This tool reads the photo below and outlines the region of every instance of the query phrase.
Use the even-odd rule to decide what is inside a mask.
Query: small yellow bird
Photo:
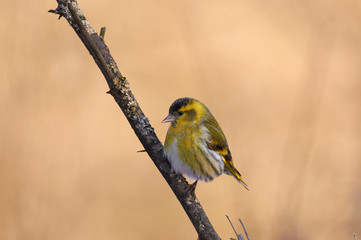
[[[246,183],[242,180],[241,175],[234,166],[232,159],[231,153],[228,147],[227,141],[218,123],[206,106],[196,99],[186,97],[175,100],[170,107],[168,116],[161,123],[172,122],[167,133],[164,145],[165,154],[173,169],[177,172],[183,174],[196,182],[192,185],[194,190],[198,180],[206,181],[210,181],[223,173],[233,176],[239,182],[248,190]]]

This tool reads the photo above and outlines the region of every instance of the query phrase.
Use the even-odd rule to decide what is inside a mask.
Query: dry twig
[[[104,42],[103,38],[99,36],[89,23],[78,6],[77,0],[57,0],[58,6],[55,10],[50,10],[51,13],[59,14],[59,18],[64,17],[75,31],[94,59],[99,68],[103,74],[110,88],[109,92],[113,97],[123,112],[146,151],[174,193],[184,209],[197,232],[199,239],[220,239],[195,195],[190,195],[186,190],[189,185],[183,177],[174,173],[171,169],[170,165],[163,153],[163,146],[157,137],[147,118],[142,111],[130,89],[128,81],[120,72],[117,65]]]

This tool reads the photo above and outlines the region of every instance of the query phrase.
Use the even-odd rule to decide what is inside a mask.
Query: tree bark
[[[57,0],[58,6],[55,10],[50,10],[51,13],[59,14],[59,18],[64,17],[75,31],[94,59],[105,78],[110,89],[108,93],[112,95],[123,112],[146,151],[174,193],[184,209],[198,234],[199,239],[203,240],[220,239],[195,195],[187,191],[188,184],[184,177],[175,173],[172,169],[163,152],[163,146],[157,137],[147,118],[142,111],[133,94],[129,86],[128,80],[121,74],[102,37],[98,36],[96,32],[86,19],[75,0]]]

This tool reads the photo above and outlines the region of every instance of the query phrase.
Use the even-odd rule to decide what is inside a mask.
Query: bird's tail
[[[247,185],[243,180],[240,173],[238,171],[233,165],[233,163],[229,161],[224,161],[225,165],[225,167],[224,172],[229,175],[234,177],[239,182],[248,190],[249,190]]]

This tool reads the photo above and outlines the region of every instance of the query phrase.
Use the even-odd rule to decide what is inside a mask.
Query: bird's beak
[[[169,114],[162,122],[162,123],[171,122],[175,121],[176,119],[173,115]]]

